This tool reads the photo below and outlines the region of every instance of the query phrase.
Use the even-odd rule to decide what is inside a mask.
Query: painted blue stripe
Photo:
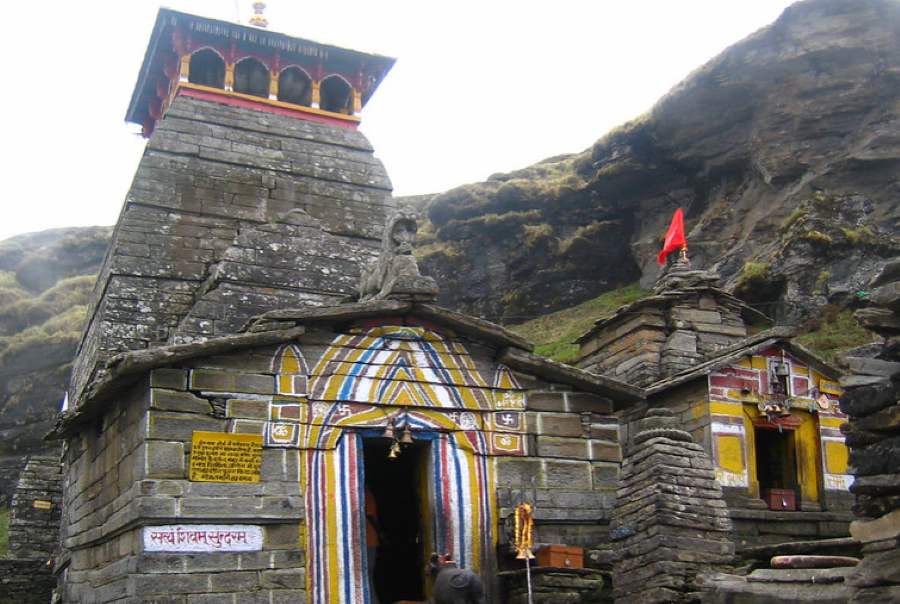
[[[311,518],[314,529],[314,542],[313,546],[314,562],[313,574],[315,583],[313,587],[314,589],[314,597],[317,602],[324,602],[321,551],[321,540],[322,530],[319,503],[319,499],[320,495],[318,487],[320,456],[320,451],[316,450],[312,455],[311,470],[307,489],[311,492],[313,501],[312,506],[313,517]]]
[[[341,389],[338,396],[342,400],[349,400],[348,398],[356,381],[358,374],[364,370],[367,361],[377,352],[381,349],[383,342],[383,338],[379,338],[371,344],[354,364],[344,379]]]
[[[370,562],[368,559],[368,547],[366,531],[367,526],[366,513],[365,480],[364,451],[364,443],[362,435],[356,435],[357,457],[357,479],[359,488],[357,493],[359,533],[357,541],[364,550],[360,552],[362,563],[361,567],[362,575],[360,579],[362,583],[363,597],[363,603],[370,604],[372,596],[370,591],[368,566]]]
[[[457,448],[455,442],[451,442],[451,452],[453,456],[456,484],[451,486],[455,487],[457,494],[457,505],[458,531],[460,547],[459,558],[458,562],[461,569],[466,567],[465,553],[466,533],[464,509],[466,505],[466,501],[463,497],[461,469],[457,453]]]
[[[435,507],[435,512],[433,520],[433,526],[435,537],[435,551],[440,554],[446,551],[443,540],[443,507],[441,481],[441,451],[444,445],[444,439],[439,439],[435,446],[432,448],[433,470],[432,476]]]
[[[343,559],[338,566],[342,571],[344,587],[344,602],[353,603],[351,584],[352,572],[349,543],[350,539],[349,521],[348,517],[351,505],[348,483],[349,479],[347,470],[345,466],[349,459],[349,455],[347,451],[348,443],[352,440],[351,435],[345,433],[335,451],[337,465],[341,471],[337,479],[339,483],[340,494],[339,503],[340,507],[342,532],[343,537],[341,547],[343,554]]]

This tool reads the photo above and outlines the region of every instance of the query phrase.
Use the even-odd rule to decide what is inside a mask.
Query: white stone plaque
[[[168,525],[143,527],[144,552],[217,552],[258,551],[262,549],[263,540],[262,527],[253,525],[209,525],[190,524],[186,525]]]

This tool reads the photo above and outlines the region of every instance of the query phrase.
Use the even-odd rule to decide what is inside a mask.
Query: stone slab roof
[[[242,333],[211,338],[204,341],[155,347],[144,350],[127,351],[113,356],[86,389],[79,405],[74,410],[61,413],[57,426],[48,438],[62,438],[102,413],[106,401],[134,383],[150,370],[201,357],[291,341],[303,335],[308,327],[340,324],[360,320],[411,316],[452,330],[457,333],[498,348],[497,360],[515,370],[530,373],[550,381],[569,385],[579,390],[601,395],[624,404],[644,400],[644,391],[640,388],[534,355],[531,343],[499,325],[434,305],[393,300],[378,300],[333,306],[275,310],[255,317],[246,324]]]
[[[796,357],[812,366],[818,371],[831,379],[838,379],[841,373],[838,369],[821,359],[812,352],[791,340],[796,334],[796,329],[788,327],[775,327],[749,337],[730,347],[722,349],[712,358],[689,369],[666,378],[648,386],[645,391],[647,396],[658,394],[668,389],[707,375],[711,372],[744,358],[755,354],[777,344],[783,347]]]
[[[748,323],[771,323],[771,319],[723,289],[707,286],[697,286],[664,291],[655,295],[640,299],[618,308],[614,314],[597,320],[587,332],[577,338],[575,342],[580,345],[589,340],[604,327],[645,309],[653,308],[668,304],[688,295],[701,294],[710,294],[739,308],[742,315]]]

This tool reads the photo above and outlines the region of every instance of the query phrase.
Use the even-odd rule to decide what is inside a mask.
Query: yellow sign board
[[[242,483],[259,483],[262,457],[262,447],[263,437],[259,434],[236,434],[215,432],[193,431],[192,448],[190,459],[190,481]]]
[[[52,508],[52,504],[51,501],[43,500],[33,500],[33,508],[37,509],[48,510]]]

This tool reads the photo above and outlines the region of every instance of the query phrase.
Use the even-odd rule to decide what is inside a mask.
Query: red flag
[[[683,212],[682,208],[678,208],[673,215],[672,220],[665,237],[663,248],[657,257],[658,264],[664,265],[667,257],[670,252],[682,249],[686,249],[687,245],[684,229],[683,216]]]

